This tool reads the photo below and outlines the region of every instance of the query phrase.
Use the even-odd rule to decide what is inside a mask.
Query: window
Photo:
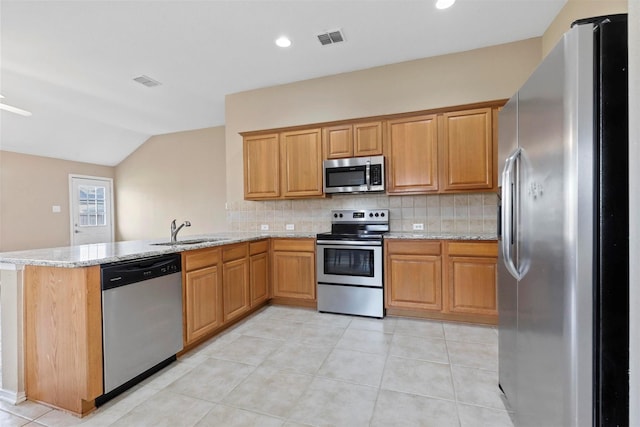
[[[106,212],[105,197],[106,192],[105,187],[99,186],[80,185],[78,188],[79,194],[78,206],[79,208],[79,226],[83,226],[87,227],[94,226],[105,226],[107,218]]]

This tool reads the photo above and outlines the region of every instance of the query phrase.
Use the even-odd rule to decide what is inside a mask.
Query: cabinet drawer
[[[268,252],[269,242],[267,239],[255,242],[252,242],[249,244],[250,248],[250,255],[254,255],[259,253]]]
[[[226,262],[242,258],[247,257],[248,253],[248,243],[240,243],[240,244],[225,246],[223,249],[223,253],[222,257],[224,262]]]
[[[274,239],[272,242],[272,249],[275,251],[284,251],[307,252],[314,252],[315,248],[315,239]]]
[[[207,248],[203,249],[183,252],[183,270],[190,271],[217,264],[220,259],[220,248]]]
[[[498,257],[498,251],[497,242],[450,242],[448,245],[448,254],[451,256],[471,256],[494,257]]]
[[[405,241],[407,240],[397,241],[389,240],[387,244],[388,252],[395,254],[425,255],[441,255],[441,243],[438,241],[429,241],[417,240]]]

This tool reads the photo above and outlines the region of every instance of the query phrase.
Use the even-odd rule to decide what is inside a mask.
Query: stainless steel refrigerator
[[[577,21],[521,88],[501,110],[499,118],[499,159],[505,167],[500,177],[498,305],[499,309],[499,383],[512,409],[516,426],[628,426],[628,264],[628,99],[626,14]]]

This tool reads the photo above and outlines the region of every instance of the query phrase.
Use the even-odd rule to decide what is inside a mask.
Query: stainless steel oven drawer
[[[318,305],[318,311],[336,313],[366,316],[380,318],[384,317],[383,288],[373,288],[353,286],[318,284],[317,293]]]

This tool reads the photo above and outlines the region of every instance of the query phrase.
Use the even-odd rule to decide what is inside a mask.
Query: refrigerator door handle
[[[504,255],[504,262],[507,269],[514,278],[520,280],[521,276],[515,263],[513,257],[513,249],[515,232],[514,201],[514,195],[516,182],[514,178],[515,168],[516,163],[520,157],[521,148],[517,148],[506,160],[503,172],[502,199],[502,216],[501,220],[502,226],[502,251]]]

